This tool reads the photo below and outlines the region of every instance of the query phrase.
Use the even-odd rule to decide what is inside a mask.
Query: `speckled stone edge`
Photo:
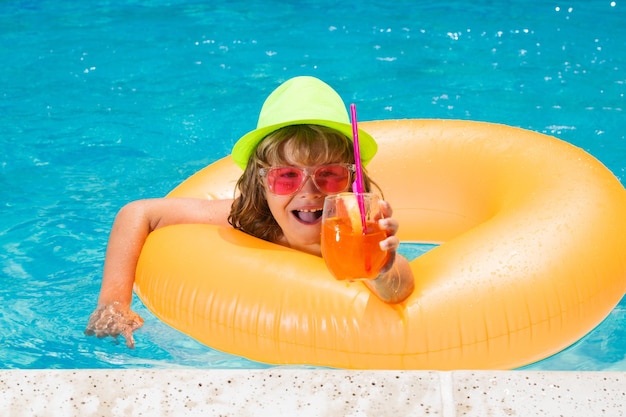
[[[626,372],[587,372],[467,371],[442,372],[430,371],[363,371],[291,369],[276,368],[265,370],[9,370],[0,371],[0,408],[3,416],[177,416],[181,415],[232,416],[394,416],[406,415],[455,417],[471,416],[626,416]]]

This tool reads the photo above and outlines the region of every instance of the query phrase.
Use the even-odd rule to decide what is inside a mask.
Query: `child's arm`
[[[387,232],[388,236],[386,239],[380,242],[382,249],[387,250],[391,253],[391,258],[387,265],[376,279],[365,281],[366,286],[377,296],[382,300],[388,303],[399,303],[405,300],[414,291],[414,277],[408,261],[402,256],[395,254],[400,243],[396,235],[399,226],[397,221],[391,217],[392,213],[390,205],[383,201],[381,207],[384,219],[379,220],[380,227]]]
[[[405,300],[414,291],[414,279],[412,271],[408,262],[403,256],[394,254],[395,258],[391,268],[387,271],[382,273],[375,279],[365,281],[366,286],[378,297],[385,302],[392,304],[399,303]]]
[[[212,200],[163,198],[160,199],[139,200],[128,204],[121,209],[116,217],[109,238],[105,260],[102,283],[97,309],[92,313],[85,331],[87,335],[95,335],[99,337],[123,335],[129,348],[134,346],[132,332],[143,325],[143,319],[130,309],[136,266],[143,245],[149,233],[157,229],[168,225],[188,223],[196,223],[222,225],[229,225],[227,220],[233,200]]]

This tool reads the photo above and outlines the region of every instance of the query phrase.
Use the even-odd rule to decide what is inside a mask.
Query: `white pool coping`
[[[386,416],[397,417],[406,415],[451,417],[464,416],[626,416],[626,372],[466,371],[439,372],[435,371],[369,371],[311,370],[274,368],[261,370],[157,370],[147,369],[113,370],[0,370],[0,408],[2,416],[174,416],[188,415],[209,416]]]

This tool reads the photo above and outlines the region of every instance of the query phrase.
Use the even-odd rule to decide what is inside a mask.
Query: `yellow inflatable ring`
[[[143,303],[163,321],[211,347],[262,362],[276,364],[306,364],[358,369],[510,369],[540,360],[574,343],[601,322],[620,300],[626,288],[626,191],[614,175],[588,153],[558,139],[513,127],[476,122],[441,120],[403,120],[362,123],[362,127],[376,138],[381,149],[368,168],[391,203],[400,225],[399,237],[404,241],[437,242],[442,244],[411,262],[416,279],[415,293],[401,305],[386,305],[370,293],[361,282],[338,282],[327,272],[323,259],[262,241],[229,228],[200,225],[181,225],[162,228],[149,236],[139,260],[135,289]],[[240,171],[227,156],[197,173],[177,187],[170,195],[209,198],[231,197]]]

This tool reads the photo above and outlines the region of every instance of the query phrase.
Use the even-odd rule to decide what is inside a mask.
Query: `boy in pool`
[[[140,200],[128,204],[119,211],[110,233],[97,309],[91,315],[85,333],[99,337],[124,335],[128,347],[134,347],[133,331],[142,326],[144,320],[130,309],[136,266],[143,245],[149,233],[159,228],[174,224],[197,223],[231,226],[259,238],[321,257],[321,216],[325,195],[351,190],[354,153],[350,125],[345,105],[337,93],[328,85],[313,77],[296,77],[285,82],[270,94],[262,107],[257,128],[242,137],[235,145],[232,152],[233,159],[244,171],[237,184],[238,194],[234,200],[210,200],[186,198],[164,198]],[[414,278],[407,259],[395,253],[400,243],[397,237],[398,223],[391,217],[392,211],[388,203],[382,201],[380,227],[387,232],[387,238],[380,242],[381,249],[389,251],[392,255],[377,277],[363,282],[377,297],[388,303],[400,303],[413,292]],[[366,165],[377,152],[376,141],[364,131],[359,131],[362,161]],[[364,171],[364,188],[368,191],[377,186]],[[281,169],[280,180],[277,179],[277,168]]]

